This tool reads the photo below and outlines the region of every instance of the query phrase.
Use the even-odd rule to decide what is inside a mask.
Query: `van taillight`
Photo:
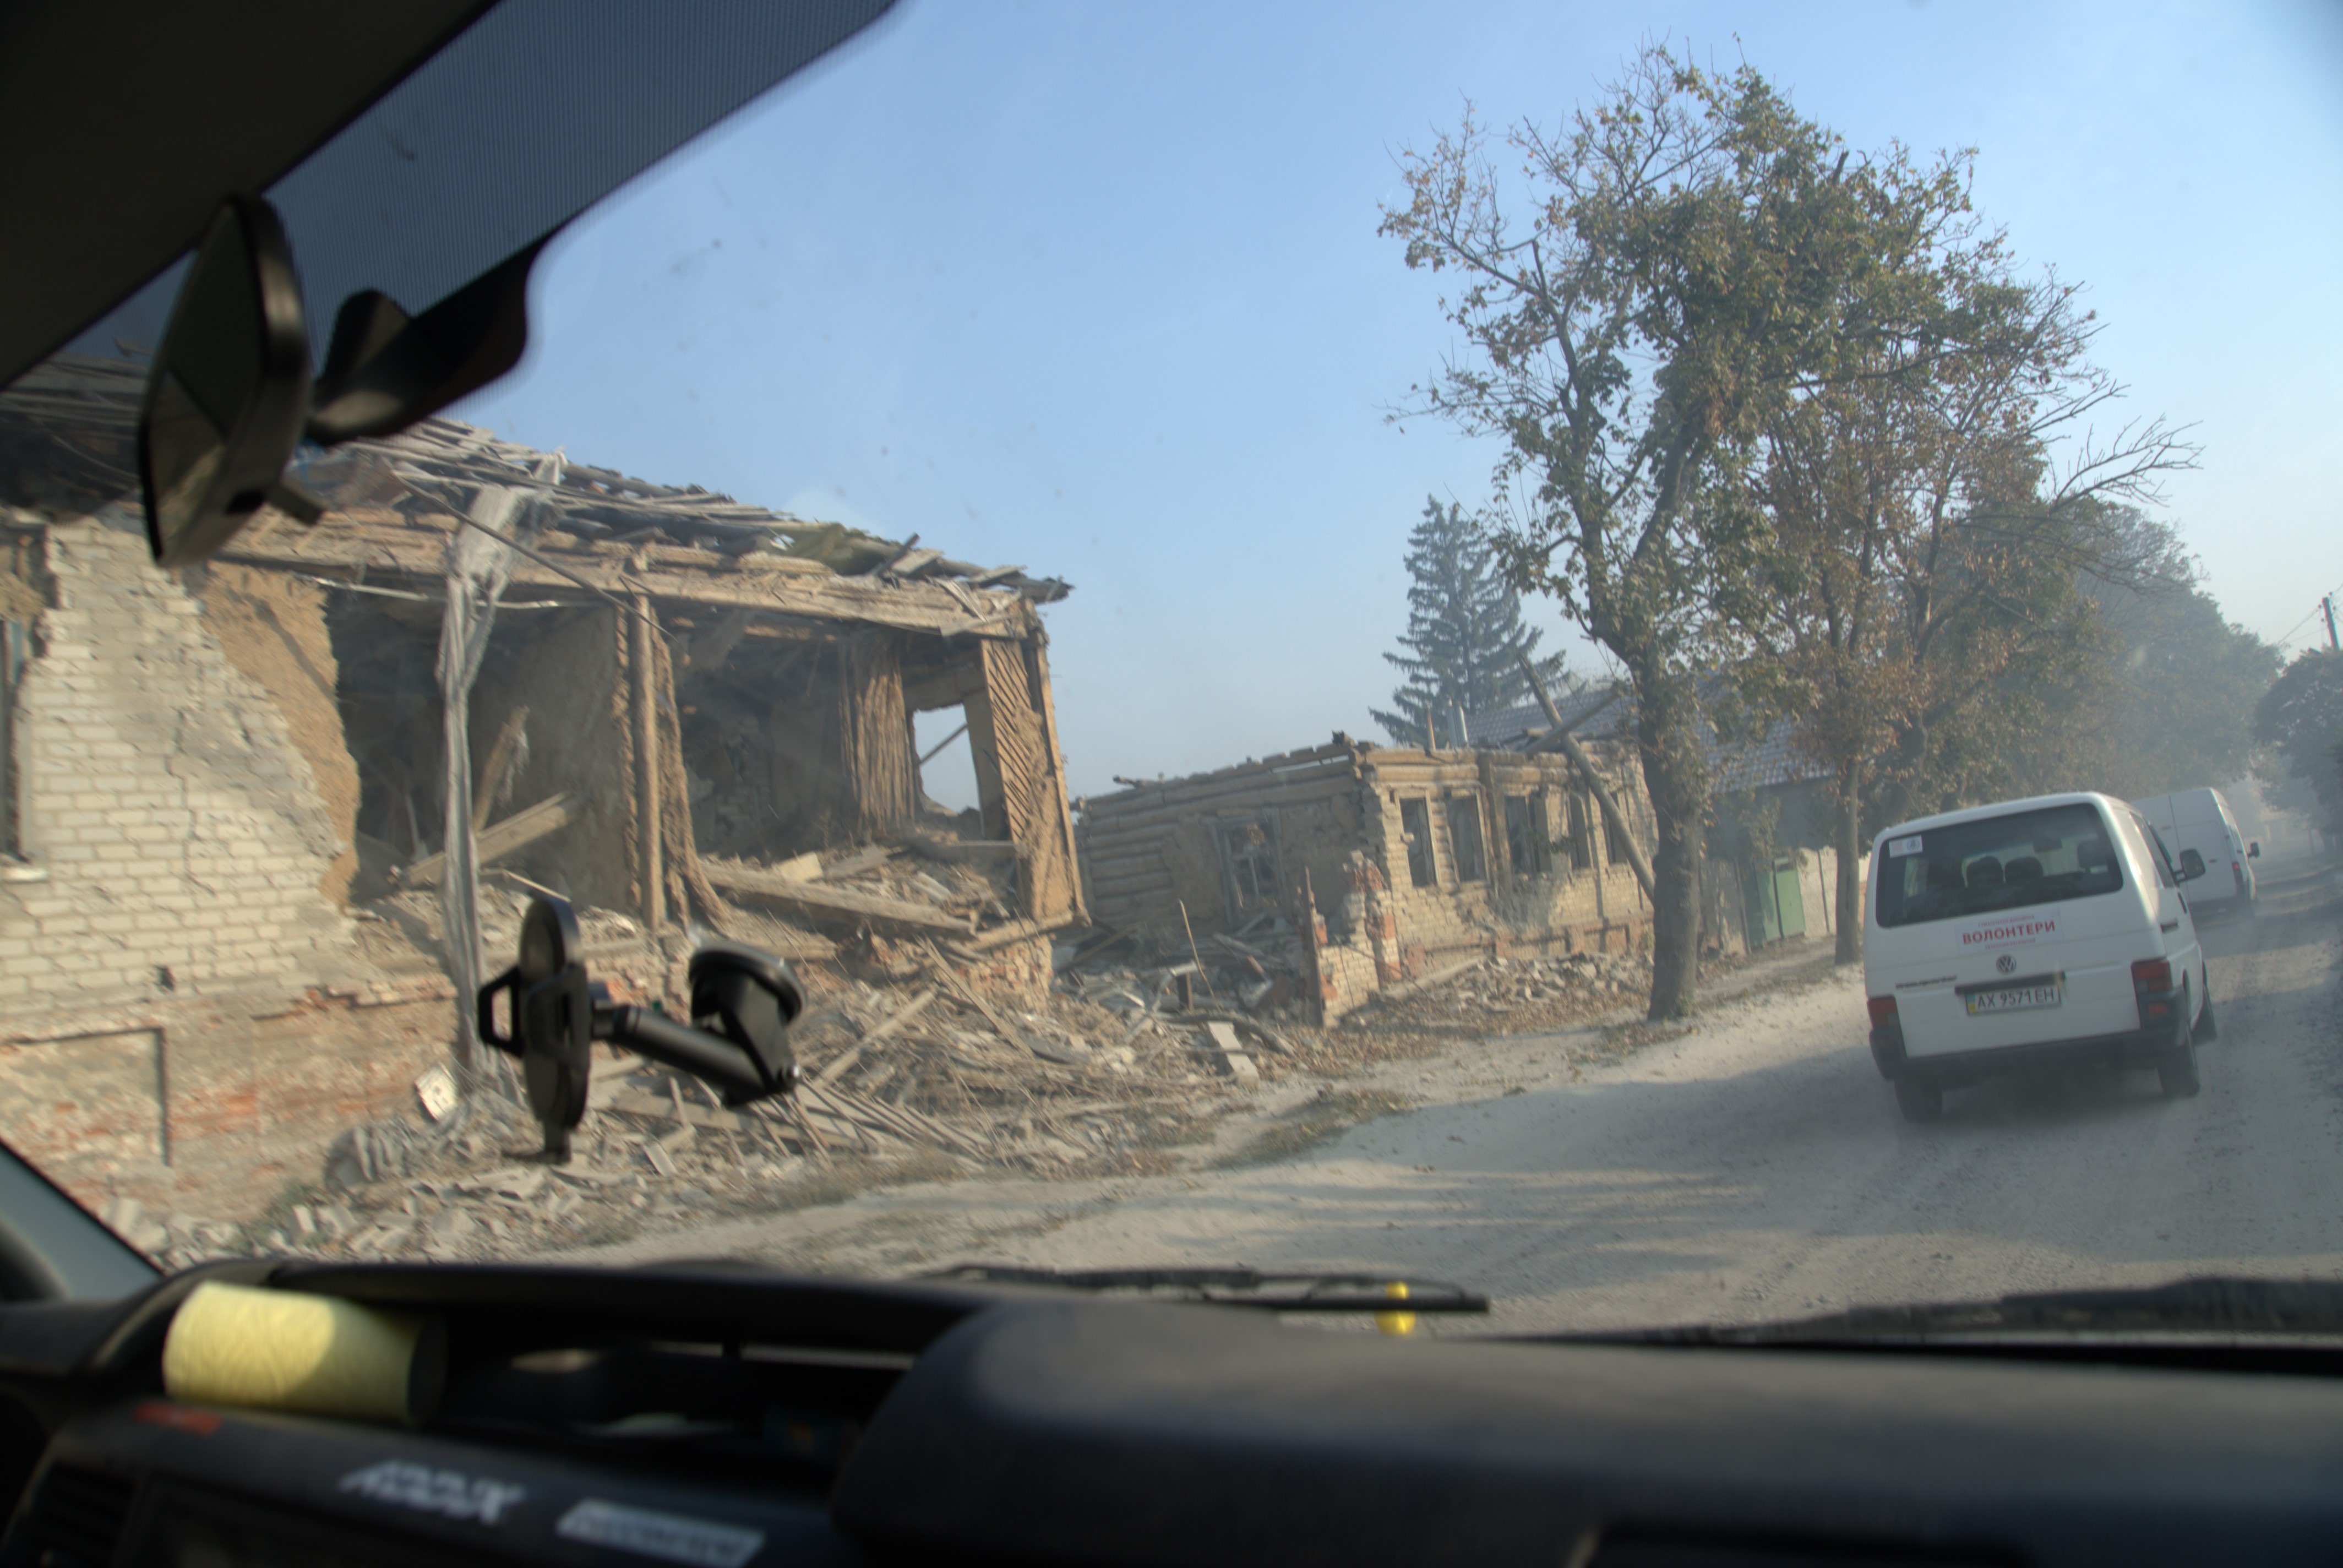
[[[2136,960],[2130,968],[2136,990],[2145,990],[2166,991],[2172,989],[2171,970],[2168,959],[2158,959]]]
[[[1875,1028],[1883,1028],[1898,1023],[1896,1000],[1891,996],[1875,996],[1866,999],[1871,1023]]]

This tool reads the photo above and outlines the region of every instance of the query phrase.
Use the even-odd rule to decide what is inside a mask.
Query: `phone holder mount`
[[[519,1059],[531,1110],[544,1131],[546,1158],[557,1163],[568,1161],[570,1135],[586,1111],[593,1041],[607,1041],[694,1075],[719,1089],[724,1104],[737,1106],[795,1090],[799,1075],[786,1033],[803,1008],[803,991],[783,960],[759,950],[722,940],[702,944],[688,962],[692,1022],[683,1023],[650,1008],[611,1003],[606,985],[588,976],[576,915],[567,900],[543,895],[533,900],[521,924],[517,964],[478,992],[478,1030],[484,1042]],[[507,997],[509,1034],[498,1029],[494,1003],[499,993]]]

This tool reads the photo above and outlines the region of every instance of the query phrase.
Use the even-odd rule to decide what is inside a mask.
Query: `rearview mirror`
[[[172,568],[199,562],[223,547],[265,503],[313,522],[322,508],[282,478],[308,409],[309,347],[300,291],[281,223],[266,201],[236,196],[223,203],[198,247],[150,369],[137,427],[137,449],[150,548],[157,564]]]
[[[2178,879],[2183,882],[2200,879],[2207,873],[2206,864],[2200,853],[2196,849],[2184,849],[2181,854]]]
[[[2258,859],[2261,855],[2261,849],[2258,840],[2249,842],[2247,859]]]

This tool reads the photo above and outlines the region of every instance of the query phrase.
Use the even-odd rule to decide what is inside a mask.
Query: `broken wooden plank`
[[[743,1133],[760,1129],[761,1121],[743,1112],[730,1110],[718,1110],[659,1095],[631,1085],[618,1088],[605,1100],[598,1100],[595,1108],[652,1120],[679,1121],[688,1125]]]
[[[503,722],[493,742],[476,789],[473,814],[473,827],[476,834],[488,825],[488,819],[507,782],[506,775],[518,759],[529,709],[525,706],[517,706]]]
[[[584,797],[567,793],[548,798],[486,829],[477,836],[477,859],[483,866],[530,845],[570,824]],[[445,852],[436,852],[407,867],[398,878],[403,887],[416,888],[436,886],[445,867]]]
[[[801,576],[789,558],[766,552],[737,558],[683,548],[652,550],[643,571],[621,576],[624,554],[609,545],[567,548],[549,546],[547,563],[523,559],[514,569],[512,588],[567,598],[583,586],[602,596],[625,597],[639,590],[663,606],[745,606],[753,609],[933,633],[968,619],[967,606],[934,581],[836,577],[824,568]],[[222,557],[248,564],[366,575],[369,581],[424,590],[444,586],[445,528],[424,526],[399,513],[395,526],[330,510],[317,528],[292,535],[244,538]],[[1007,616],[1017,637],[1039,631],[1039,618],[1021,593],[991,613]]]
[[[1411,980],[1382,990],[1376,994],[1381,1000],[1390,1002],[1403,1000],[1480,967],[1486,962],[1486,955],[1478,955],[1463,961],[1446,966]]]
[[[989,635],[1012,639],[1021,639],[1022,632],[1019,618],[1011,609],[968,618],[936,628],[938,635],[946,638],[963,636]]]
[[[1217,1025],[1227,1027],[1252,1038],[1268,1049],[1286,1056],[1296,1055],[1294,1049],[1282,1035],[1254,1019],[1219,1010],[1196,1009],[1182,1010],[1170,1010],[1156,1016],[1170,1023],[1183,1024],[1202,1023],[1208,1028]]]
[[[850,852],[833,861],[826,861],[822,864],[817,879],[827,881],[843,880],[877,868],[893,857],[896,851],[891,846],[871,845]]]
[[[980,864],[1028,859],[1031,851],[1012,840],[971,840],[943,838],[908,829],[900,834],[900,846],[928,859],[950,864]]]
[[[758,898],[820,920],[864,921],[901,928],[917,933],[967,937],[976,930],[974,917],[955,916],[925,902],[917,903],[850,888],[792,880],[774,874],[711,861],[704,867],[709,881],[724,891]]]
[[[916,578],[928,568],[942,559],[943,552],[939,549],[922,548],[905,550],[883,568],[887,574],[907,578]]]
[[[990,1152],[969,1137],[941,1122],[905,1107],[892,1106],[847,1091],[825,1089],[822,1092],[833,1115],[842,1115],[860,1125],[907,1141],[930,1143],[984,1160]]]
[[[868,1050],[905,1027],[932,1002],[939,993],[935,987],[928,987],[919,992],[900,1009],[815,1075],[814,1081],[824,1087],[830,1085],[850,1070]]]
[[[1017,941],[1047,936],[1081,923],[1079,920],[1069,917],[1052,920],[1018,920],[979,931],[974,937],[956,944],[973,953],[983,955]]]

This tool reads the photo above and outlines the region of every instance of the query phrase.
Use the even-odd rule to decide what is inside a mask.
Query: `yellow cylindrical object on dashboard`
[[[1373,1316],[1378,1329],[1384,1334],[1397,1336],[1411,1336],[1415,1331],[1417,1316],[1413,1312],[1394,1310],[1375,1312]],[[1387,1299],[1404,1300],[1409,1298],[1409,1287],[1403,1282],[1392,1282],[1385,1285],[1383,1294]]]
[[[289,1411],[323,1415],[407,1422],[423,1418],[436,1391],[437,1356],[428,1353],[424,1321],[320,1295],[206,1282],[179,1306],[166,1339],[161,1362],[166,1390],[176,1400]]]

